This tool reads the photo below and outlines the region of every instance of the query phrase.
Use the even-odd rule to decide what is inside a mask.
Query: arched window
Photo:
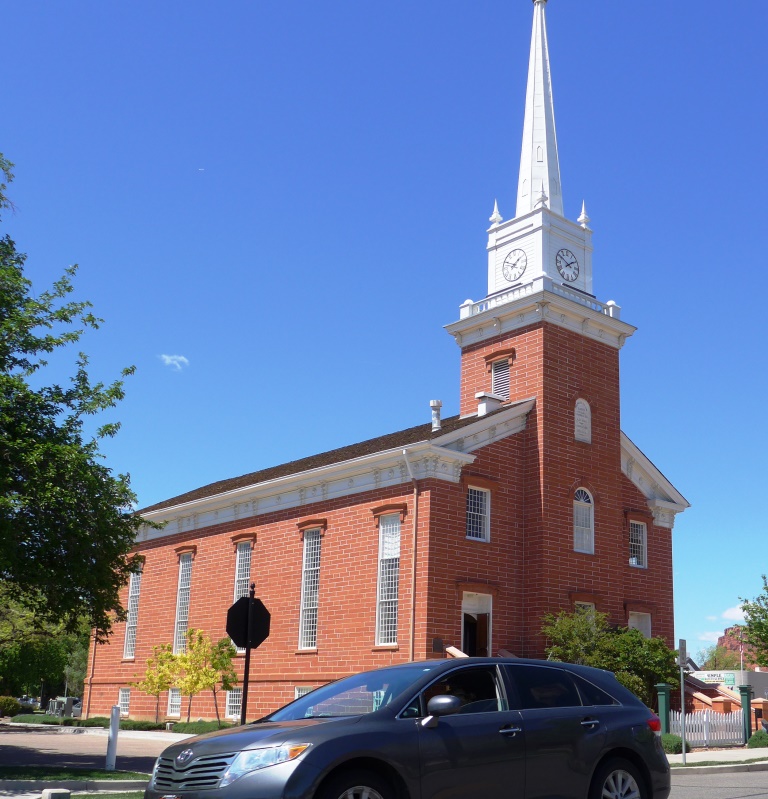
[[[579,488],[574,492],[573,509],[573,524],[574,546],[575,551],[594,554],[594,508],[592,496],[585,488]]]
[[[576,400],[574,414],[574,436],[575,440],[591,444],[592,439],[591,410],[589,403],[585,400],[580,398]]]

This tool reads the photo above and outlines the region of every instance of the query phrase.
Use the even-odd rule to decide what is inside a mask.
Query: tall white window
[[[188,626],[192,560],[192,553],[182,553],[179,558],[179,578],[178,585],[176,619],[174,633],[174,645],[173,650],[174,654],[186,652],[186,637]]]
[[[642,612],[630,612],[628,615],[628,623],[627,625],[629,629],[638,629],[646,639],[651,637],[651,614]]]
[[[134,659],[135,651],[138,609],[142,572],[139,572],[130,574],[127,615],[123,659]]]
[[[505,359],[492,362],[492,393],[505,399],[509,399],[510,393],[510,371],[509,360]]]
[[[251,567],[251,557],[252,549],[250,541],[237,543],[235,572],[234,593],[234,600],[249,596]],[[245,648],[237,647],[239,653],[245,652]]]
[[[645,523],[630,521],[629,528],[629,565],[631,566],[643,568],[647,567],[647,529]]]
[[[376,645],[397,644],[398,620],[399,579],[401,518],[399,514],[390,514],[379,517],[379,542],[376,638]]]
[[[181,692],[179,688],[170,688],[168,694],[168,700],[167,715],[171,717],[178,717],[181,713]]]
[[[317,645],[319,581],[321,550],[321,529],[304,530],[303,566],[301,602],[299,626],[299,649],[314,649]]]
[[[594,515],[592,498],[587,490],[580,488],[575,491],[573,506],[573,525],[574,547],[575,551],[594,554]]]
[[[239,719],[241,714],[242,700],[242,687],[236,687],[226,692],[226,718],[232,718]]]
[[[469,487],[467,492],[466,509],[466,537],[473,540],[488,541],[490,529],[490,491],[484,489]]]
[[[130,688],[120,688],[119,691],[118,703],[121,717],[126,717],[129,715],[130,705]]]

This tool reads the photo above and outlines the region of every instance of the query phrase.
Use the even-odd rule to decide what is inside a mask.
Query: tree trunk
[[[216,715],[217,723],[217,727],[221,730],[221,722],[218,705],[216,687],[214,686],[212,690],[213,692],[213,696]]]
[[[189,698],[188,704],[187,723],[189,723],[190,722],[191,710],[192,695],[190,695]]]

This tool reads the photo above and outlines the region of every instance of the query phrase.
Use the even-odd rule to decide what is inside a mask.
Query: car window
[[[532,709],[580,706],[582,701],[573,681],[568,673],[560,669],[542,666],[515,665],[507,667],[508,672],[517,692],[521,709]]]
[[[587,680],[576,674],[571,675],[581,695],[583,705],[602,706],[619,704],[615,699],[606,692]]]
[[[412,700],[400,715],[406,718],[425,715],[428,701],[434,696],[447,695],[460,697],[462,703],[458,713],[463,714],[489,712],[494,712],[506,709],[507,704],[495,667],[470,667],[450,672],[434,682],[417,697]]]

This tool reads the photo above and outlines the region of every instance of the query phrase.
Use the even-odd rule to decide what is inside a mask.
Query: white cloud
[[[717,616],[708,616],[705,618],[709,621],[717,621],[719,617]]]
[[[717,643],[717,640],[723,635],[722,631],[718,631],[714,632],[706,632],[698,634],[698,640],[703,641],[714,643]]]
[[[725,610],[722,614],[722,618],[732,621],[743,622],[744,620],[744,614],[740,606],[736,606]]]
[[[163,363],[165,365],[170,367],[176,371],[181,371],[182,368],[189,365],[189,361],[184,355],[169,355],[163,354],[159,356]]]

